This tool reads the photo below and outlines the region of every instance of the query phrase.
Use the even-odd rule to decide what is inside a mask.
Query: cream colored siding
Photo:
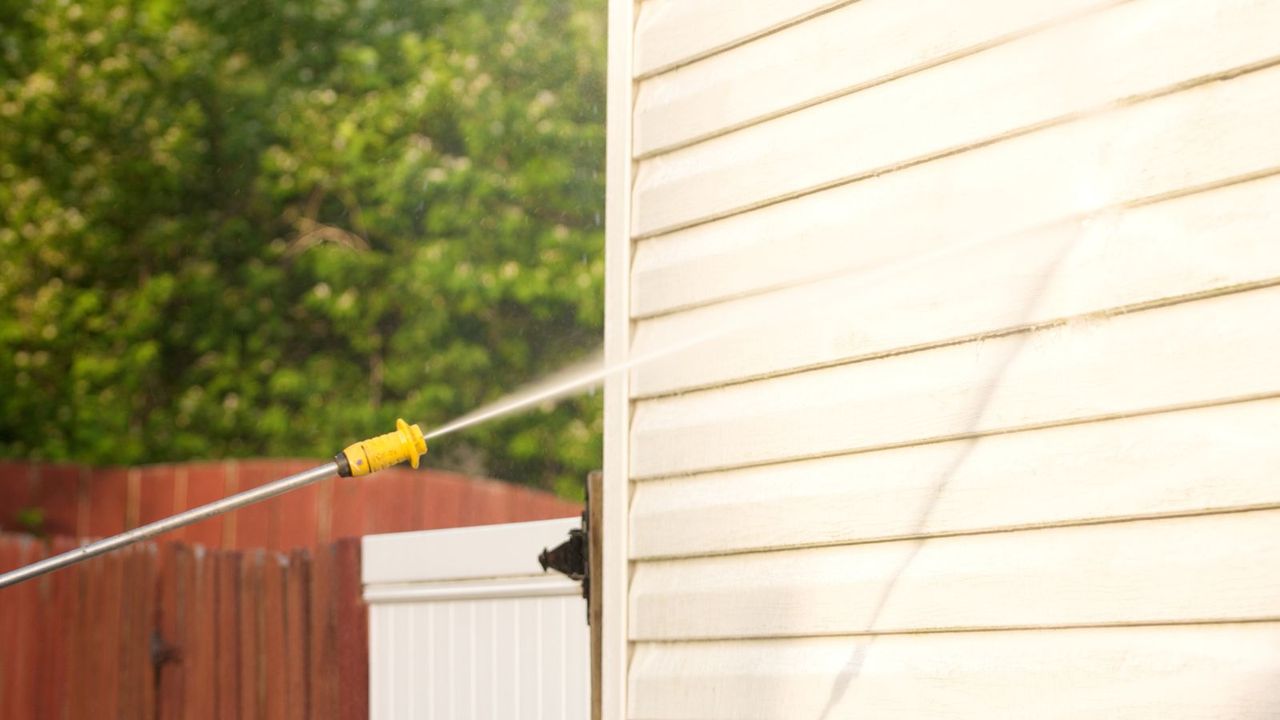
[[[1117,4],[1117,0],[1077,0],[1073,2],[1040,3],[1023,0],[977,0],[960,4],[949,0],[918,0],[904,7],[886,11],[896,0],[865,0],[841,6],[820,21],[806,22],[691,65],[642,81],[636,100],[636,153],[644,157],[771,116],[874,85],[981,49],[1001,40],[1094,7]],[[675,2],[670,4],[693,8],[720,3]],[[795,67],[815,68],[819,71],[796,73]],[[722,16],[736,14],[717,7]],[[772,3],[784,9],[789,3]]]
[[[1280,509],[1127,522],[745,554],[728,562],[720,557],[640,562],[632,582],[632,638],[643,641],[895,633],[927,631],[1259,620],[1280,617],[1280,573],[1259,572],[1258,558],[1280,555]]]
[[[1273,129],[1280,118],[1280,100],[1276,100],[1277,69],[1270,69],[1092,116],[756,210],[639,242],[634,250],[633,305],[641,318],[804,281],[835,270],[847,272],[920,254],[957,241],[979,242],[1062,223],[1097,219],[1097,215],[1233,182],[1251,175],[1269,173],[1280,161],[1280,141]]]
[[[1127,4],[1074,20],[990,49],[641,162],[635,179],[633,227],[638,236],[653,235],[929,160],[1046,125],[1070,122],[1086,110],[1103,114],[1095,125],[1110,125],[1104,113],[1182,90],[1189,80],[1210,81],[1271,58],[1276,51],[1275,28],[1280,27],[1280,7],[1269,0],[1225,0],[1211,4],[1189,0],[1137,0],[1146,7],[1145,25],[1120,17],[1133,9]],[[1222,110],[1242,111],[1239,98],[1255,113],[1277,118],[1276,73],[1228,87],[1203,87],[1135,114],[1139,131],[1153,130],[1140,122],[1212,122]],[[1107,19],[1133,26],[1127,33],[1108,33]],[[1246,17],[1239,23],[1230,23],[1228,9]],[[1231,38],[1229,42],[1206,42],[1207,37]],[[1100,160],[1097,149],[1081,161]],[[1180,14],[1191,16],[1183,23],[1173,22]]]
[[[1263,508],[1276,504],[1276,470],[1280,465],[1280,398],[979,437],[639,483],[632,501],[632,554],[637,559],[698,556],[777,548],[889,540],[1194,513],[1210,509]]]
[[[1260,623],[901,635],[638,645],[633,659],[632,702],[634,718],[939,718],[947,720],[989,720],[996,718],[1147,720],[1271,720],[1280,697],[1274,678],[1280,663],[1280,623]]]
[[[1272,204],[1280,194],[1280,175],[1171,198],[1082,219],[1069,220],[1044,228],[992,238],[979,234],[970,239],[938,235],[929,249],[853,276],[846,272],[780,291],[727,300],[644,320],[635,328],[634,347],[638,354],[651,354],[692,337],[713,335],[679,356],[660,357],[636,370],[633,390],[639,396],[661,395],[781,372],[913,348],[920,349],[1120,308],[1150,307],[1229,287],[1269,282],[1280,275],[1280,255],[1266,238],[1275,238],[1277,222]],[[702,290],[719,279],[709,269]]]
[[[651,0],[638,4],[634,39],[635,75],[643,77],[701,58],[803,20],[835,7],[849,4],[852,0],[730,0]]]
[[[1102,318],[1085,318],[1033,332],[1017,333],[893,356],[637,402],[632,422],[632,478],[637,480],[894,447],[1149,412],[1280,393],[1280,287],[1272,287]]]
[[[719,0],[614,0],[615,17],[635,15],[633,43],[610,61],[636,82],[611,84],[611,100],[631,110],[610,120],[610,358],[657,357],[607,387],[606,498],[626,497],[628,562],[607,567],[606,626],[627,631],[604,655],[627,683],[606,694],[606,711],[638,719],[760,717],[1273,717],[1280,714],[1280,579],[1262,569],[1280,563],[1280,150],[1280,3],[1264,0],[1016,1],[865,0],[836,3],[731,3]]]

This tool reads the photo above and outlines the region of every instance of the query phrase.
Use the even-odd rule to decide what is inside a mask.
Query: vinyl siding
[[[611,149],[627,153],[627,202],[614,201],[608,247],[615,263],[608,290],[614,351],[655,358],[609,386],[611,488],[627,490],[626,605],[604,611],[626,627],[625,704],[629,717],[1269,717],[1280,712],[1272,678],[1280,671],[1280,583],[1259,570],[1280,561],[1280,324],[1280,21],[1280,4],[1257,0],[1192,0],[759,3],[646,0],[636,4],[627,120],[611,126]]]

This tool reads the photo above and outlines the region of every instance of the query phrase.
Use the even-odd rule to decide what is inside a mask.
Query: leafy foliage
[[[37,0],[0,7],[0,454],[106,463],[133,463],[215,456],[290,455],[328,456],[353,439],[384,432],[398,415],[434,427],[597,347],[602,320],[603,81],[604,25],[602,0],[357,0],[143,0],[139,2]],[[587,396],[442,441],[433,461],[575,493],[584,473],[599,464],[599,400]]]

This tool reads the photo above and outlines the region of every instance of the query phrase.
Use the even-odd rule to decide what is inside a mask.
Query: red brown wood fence
[[[442,471],[393,468],[365,478],[334,478],[167,534],[160,539],[182,541],[213,547],[288,550],[369,534],[525,521],[573,516],[581,512],[581,506],[542,491],[518,485]],[[314,466],[316,461],[264,459],[97,468],[78,465],[0,461],[0,529],[14,530],[16,516],[22,508],[39,507],[44,513],[43,531],[51,535],[98,537],[117,533]]]
[[[367,619],[361,595],[359,541],[345,539],[334,544],[290,552],[214,550],[178,543],[136,545],[0,591],[0,717],[18,719],[138,718],[144,720],[238,718],[246,720],[315,719],[349,720],[367,717]],[[58,538],[48,545],[22,535],[0,535],[0,572],[76,547],[73,541]]]

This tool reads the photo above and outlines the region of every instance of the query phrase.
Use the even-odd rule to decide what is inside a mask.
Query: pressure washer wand
[[[419,457],[427,452],[427,445],[419,425],[410,425],[401,419],[396,422],[396,431],[355,443],[336,455],[333,461],[302,472],[287,476],[260,486],[82,546],[76,549],[0,574],[0,589],[196,522],[264,500],[333,476],[354,477],[366,475],[407,460],[414,469],[419,466]]]

